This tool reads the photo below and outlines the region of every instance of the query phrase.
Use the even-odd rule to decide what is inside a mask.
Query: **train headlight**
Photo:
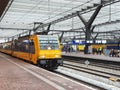
[[[60,55],[55,55],[56,58],[60,58]]]
[[[48,50],[51,50],[51,47],[48,47]]]
[[[45,56],[43,55],[41,55],[40,58],[45,58]]]

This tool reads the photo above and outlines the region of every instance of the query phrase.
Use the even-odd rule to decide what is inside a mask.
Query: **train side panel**
[[[11,42],[4,42],[6,43],[1,43],[0,46],[0,51],[7,54],[11,55],[12,52],[11,47]]]
[[[29,37],[28,36],[26,37],[20,37],[17,39],[13,41],[8,44],[6,44],[10,47],[2,48],[0,47],[0,51],[11,54],[11,55],[16,57],[19,58],[20,58],[38,65],[43,66],[49,69],[49,68],[53,70],[54,69],[55,69],[64,62],[61,59],[61,53],[60,44],[58,38],[59,37],[48,35],[33,35]],[[42,42],[48,42],[46,43],[40,43]],[[2,47],[4,47],[4,43],[3,45]],[[44,49],[42,48],[45,47]],[[43,41],[42,39],[43,37]],[[45,39],[47,40],[44,40]]]
[[[32,40],[32,45],[30,45],[30,50],[31,48],[30,53],[31,51],[30,56],[31,61],[35,64],[37,64],[37,62],[39,55],[39,47],[37,35],[34,35],[30,37],[31,42]]]
[[[1,52],[11,55],[12,50],[11,52],[11,50],[0,49]]]
[[[96,45],[92,45],[92,49],[93,48],[97,49],[101,47],[103,48],[106,48],[106,45],[104,44],[94,44]]]
[[[24,38],[21,40],[17,40],[21,42],[17,42],[15,47],[15,45],[14,44],[14,49],[12,50],[14,50],[12,55],[19,58],[29,61],[35,64],[37,64],[37,57],[35,49],[36,51],[36,39],[37,39],[35,35],[34,36],[30,36],[30,38]],[[18,43],[19,45],[20,46],[17,45]]]

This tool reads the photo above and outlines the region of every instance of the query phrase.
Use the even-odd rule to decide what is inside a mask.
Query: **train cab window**
[[[56,36],[43,36],[45,37],[40,36],[39,39],[40,45],[40,49],[43,50],[50,49],[55,50],[59,49],[58,45],[58,41]]]

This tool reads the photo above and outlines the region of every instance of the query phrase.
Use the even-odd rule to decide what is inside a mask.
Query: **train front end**
[[[39,51],[38,64],[43,67],[50,69],[56,69],[58,66],[63,64],[63,62],[61,58],[62,58],[61,53],[60,44],[57,36],[49,35],[38,35],[39,46],[40,50]]]

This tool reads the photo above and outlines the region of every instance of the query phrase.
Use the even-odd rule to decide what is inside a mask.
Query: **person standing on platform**
[[[65,46],[65,51],[67,54],[68,50],[68,46],[69,45]]]
[[[100,47],[99,50],[100,56],[102,53],[102,47]]]
[[[93,51],[93,56],[96,52],[96,48],[93,48],[92,53]]]
[[[96,49],[96,54],[100,53],[99,52],[99,48]]]
[[[79,47],[77,45],[76,52],[77,54],[79,51]]]
[[[70,46],[70,52],[73,52],[73,48],[74,47]]]
[[[118,50],[118,57],[120,57],[120,50]]]
[[[68,47],[68,51],[70,54],[71,50],[70,46],[68,46]]]

